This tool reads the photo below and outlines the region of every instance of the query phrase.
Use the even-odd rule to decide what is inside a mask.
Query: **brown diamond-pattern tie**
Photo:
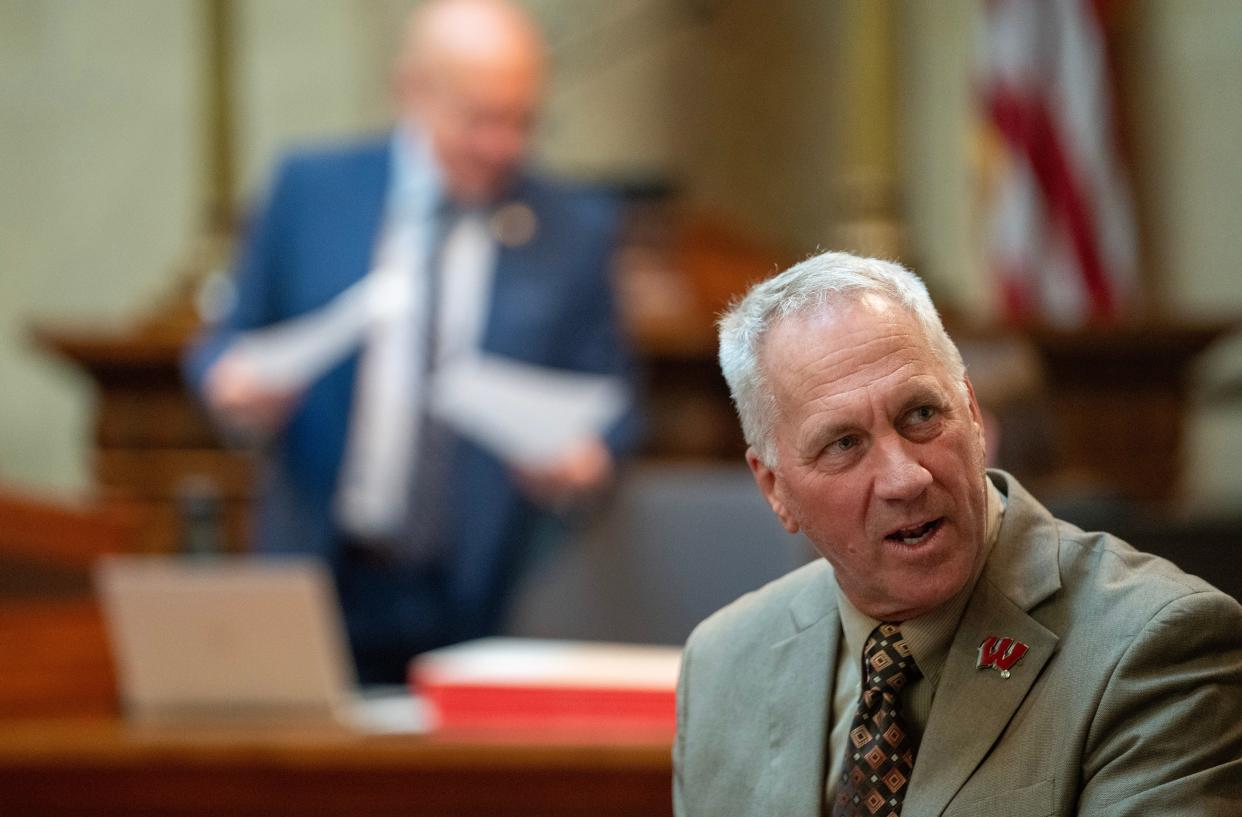
[[[849,734],[841,777],[838,781],[831,817],[899,817],[915,761],[915,744],[901,712],[900,693],[907,684],[918,679],[921,675],[897,624],[883,623],[872,632],[863,649],[863,690]]]

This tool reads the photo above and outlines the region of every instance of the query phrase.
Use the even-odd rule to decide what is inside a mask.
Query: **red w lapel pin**
[[[1028,645],[1009,637],[988,636],[979,647],[977,669],[996,669],[1000,674],[1002,678],[1009,678],[1011,669],[1020,661],[1029,649]]]

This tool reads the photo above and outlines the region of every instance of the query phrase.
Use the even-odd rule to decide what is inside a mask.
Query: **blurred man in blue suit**
[[[333,566],[361,681],[399,682],[413,653],[497,631],[519,565],[547,509],[595,491],[610,480],[617,456],[633,443],[635,422],[628,412],[605,432],[581,439],[551,461],[510,463],[453,434],[427,415],[423,386],[447,349],[468,348],[543,367],[624,376],[628,368],[608,278],[617,221],[611,201],[534,175],[522,169],[546,71],[543,41],[525,12],[503,0],[430,0],[413,12],[393,77],[399,119],[393,133],[381,140],[292,155],[285,162],[238,258],[233,304],[192,350],[186,366],[193,385],[223,424],[261,434],[269,453],[257,522],[257,544],[263,551],[317,554]],[[235,352],[237,339],[258,329],[327,313],[382,264],[411,271],[412,293],[426,307],[365,336],[353,353],[302,388],[275,385]],[[461,237],[464,220],[477,228]]]

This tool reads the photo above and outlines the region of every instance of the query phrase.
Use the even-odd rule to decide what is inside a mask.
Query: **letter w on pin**
[[[977,665],[977,669],[996,669],[1000,674],[1002,678],[1009,678],[1012,667],[1016,665],[1028,651],[1028,645],[1008,637],[989,636],[980,644]]]

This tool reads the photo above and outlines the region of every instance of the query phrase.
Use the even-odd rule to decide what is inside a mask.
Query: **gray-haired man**
[[[1104,533],[1085,533],[1052,517],[1009,474],[986,470],[980,412],[964,367],[919,278],[897,264],[826,252],[758,285],[722,319],[720,359],[750,446],[746,457],[760,489],[788,532],[805,534],[823,558],[737,601],[700,625],[687,644],[679,692],[675,803],[679,815],[885,815],[1236,814],[1242,806],[1242,606],[1205,583]]]

